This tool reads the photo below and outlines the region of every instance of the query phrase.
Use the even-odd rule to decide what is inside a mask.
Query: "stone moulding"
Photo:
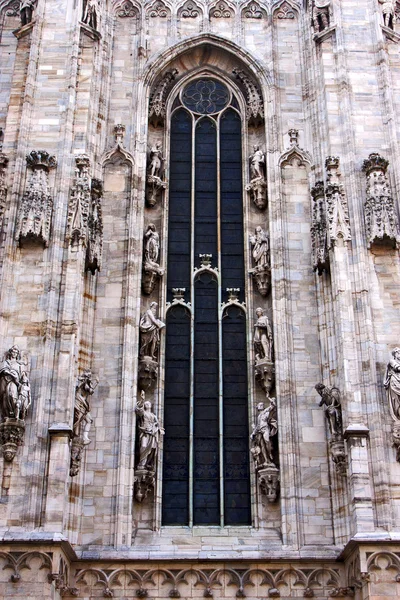
[[[367,178],[367,183],[365,207],[365,219],[368,247],[371,247],[374,243],[383,244],[387,244],[393,247],[400,248],[400,235],[398,218],[387,175],[387,170],[389,162],[377,153],[371,153],[368,159],[364,161],[362,169],[365,173]]]
[[[95,581],[91,587],[94,593],[99,593],[106,597],[113,597],[113,591],[121,591],[119,577],[123,574],[129,583],[123,596],[130,599],[137,597],[141,598],[153,596],[155,588],[154,576],[161,581],[162,596],[173,598],[186,597],[187,581],[188,576],[195,577],[196,584],[203,588],[203,596],[210,598],[221,593],[221,585],[225,597],[229,596],[243,598],[254,589],[255,582],[261,578],[259,597],[274,598],[282,596],[293,597],[302,591],[303,597],[312,597],[312,592],[319,597],[329,597],[330,593],[347,589],[344,579],[344,569],[336,565],[331,568],[321,567],[297,568],[287,564],[266,568],[263,564],[241,570],[228,564],[207,568],[201,568],[194,565],[186,568],[175,569],[159,567],[148,569],[131,569],[123,567],[109,569],[105,564],[101,567],[85,566],[78,571],[73,585],[80,589],[87,588],[88,575],[92,575],[91,579]]]
[[[37,151],[33,150],[26,157],[27,166],[32,170],[25,191],[18,208],[15,238],[20,244],[23,239],[36,239],[42,241],[46,248],[49,244],[53,205],[53,201],[49,188],[49,171],[58,165],[54,156],[50,156],[48,152],[41,150]]]

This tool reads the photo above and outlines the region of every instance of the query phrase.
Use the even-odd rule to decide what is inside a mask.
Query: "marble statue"
[[[153,177],[161,178],[162,172],[162,167],[164,159],[162,153],[162,143],[158,141],[150,150],[150,159],[149,163],[148,174]]]
[[[382,6],[382,12],[384,25],[389,28],[393,29],[393,24],[395,12],[396,0],[379,0],[379,2]]]
[[[392,352],[392,357],[387,365],[384,382],[384,386],[386,390],[389,403],[390,410],[394,419],[400,421],[400,347],[395,347]]]
[[[17,346],[12,346],[6,353],[3,361],[0,366],[0,414],[3,421],[8,418],[24,420],[28,409],[31,404],[30,386],[28,377],[26,371],[26,366],[21,360],[21,354]]]
[[[151,264],[158,265],[159,254],[160,246],[159,235],[154,224],[150,223],[147,228],[145,235],[144,234],[145,244],[144,257],[145,263],[149,263]]]
[[[251,452],[256,463],[257,469],[262,468],[268,465],[274,464],[273,455],[273,447],[271,438],[277,434],[278,430],[277,413],[276,402],[274,398],[270,398],[270,405],[265,409],[263,403],[259,403],[257,406],[259,413],[257,419],[257,423],[252,431],[251,438],[253,445]]]
[[[254,326],[254,347],[256,362],[264,360],[267,361],[272,362],[273,352],[273,339],[272,330],[267,316],[262,308],[257,308],[256,311],[257,320]]]
[[[141,317],[139,327],[141,336],[140,337],[140,349],[139,354],[140,358],[148,357],[153,360],[157,360],[157,356],[160,340],[160,331],[165,325],[162,321],[157,318],[157,308],[158,306],[156,302],[152,302],[149,308]]]
[[[142,389],[141,394],[141,400],[137,403],[135,411],[138,417],[137,421],[137,425],[139,440],[139,461],[136,469],[142,470],[146,469],[151,470],[155,470],[156,458],[158,449],[160,442],[160,438],[164,433],[164,429],[160,427],[157,417],[151,410],[152,406],[150,401],[145,401],[145,393]]]
[[[85,0],[84,5],[82,21],[84,23],[96,31],[98,26],[99,4],[99,0]]]
[[[85,446],[91,442],[88,436],[93,420],[90,411],[89,397],[93,394],[98,383],[98,380],[93,378],[90,370],[86,370],[78,377],[78,383],[76,387],[74,413],[73,432],[76,437],[81,437]]]
[[[33,12],[36,0],[20,0],[20,10],[21,26],[24,26],[32,22]]]
[[[253,145],[253,154],[249,157],[250,167],[250,179],[252,180],[258,178],[265,178],[265,168],[266,160],[265,155],[258,145]]]
[[[315,387],[315,388],[321,397],[321,401],[319,402],[319,406],[324,408],[330,431],[333,438],[342,438],[342,416],[340,398],[340,392],[338,388],[334,387],[328,387],[319,382]]]
[[[250,243],[253,245],[252,254],[256,267],[269,267],[270,261],[270,252],[269,237],[267,233],[263,230],[261,226],[257,226],[255,230],[255,235],[250,237]]]

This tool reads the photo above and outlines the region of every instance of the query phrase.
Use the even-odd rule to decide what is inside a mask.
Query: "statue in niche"
[[[337,440],[342,438],[342,415],[339,389],[335,387],[328,387],[319,382],[315,387],[315,388],[321,397],[321,401],[319,402],[319,406],[324,408],[330,431],[332,438]]]
[[[74,436],[82,439],[83,445],[88,445],[91,441],[88,436],[93,420],[90,411],[89,397],[93,394],[98,384],[98,379],[93,379],[92,374],[90,370],[86,370],[78,377],[78,383],[76,387],[75,396],[74,417],[73,428]]]
[[[258,145],[253,145],[253,154],[249,157],[250,167],[250,179],[252,180],[260,178],[265,178],[265,171],[266,159],[265,154]]]
[[[314,0],[313,4],[312,13],[312,19],[314,28],[316,32],[321,32],[328,28],[330,23],[329,20],[329,16],[330,0]]]
[[[84,0],[84,4],[82,22],[84,23],[93,29],[97,31],[99,12],[99,0]]]
[[[257,320],[254,326],[255,331],[254,334],[254,348],[256,360],[256,364],[262,361],[272,362],[273,358],[273,339],[272,330],[269,321],[268,316],[264,314],[264,310],[261,308],[257,308],[256,311]]]
[[[251,451],[256,465],[257,470],[274,464],[273,455],[273,449],[272,438],[278,433],[277,411],[275,398],[271,397],[269,406],[264,409],[264,403],[260,403],[256,406],[259,412],[257,419],[257,423],[253,430],[251,435],[252,447]]]
[[[392,352],[392,357],[387,365],[384,382],[384,386],[387,392],[387,396],[389,401],[389,405],[392,417],[400,423],[400,347],[395,347]]]
[[[157,356],[160,340],[160,331],[166,324],[157,318],[157,308],[158,306],[156,302],[152,302],[149,308],[141,317],[139,327],[141,336],[140,337],[140,346],[139,357],[142,358],[147,357],[155,361],[157,360]]]
[[[255,266],[250,272],[253,276],[259,292],[263,296],[267,296],[270,290],[271,284],[270,261],[270,248],[269,235],[263,230],[261,226],[255,228],[255,235],[249,238],[252,245],[252,255],[254,260]]]
[[[145,250],[144,255],[145,263],[153,264],[158,266],[158,262],[160,246],[159,235],[154,224],[150,223],[147,228],[145,235]]]
[[[253,257],[256,267],[268,267],[269,269],[270,261],[269,236],[262,228],[261,226],[257,226],[255,230],[255,235],[250,237],[250,241],[253,247],[252,253]]]
[[[30,385],[26,370],[26,365],[22,362],[20,350],[17,346],[12,346],[6,353],[3,361],[0,366],[0,412],[2,420],[11,419],[24,420],[31,404]]]
[[[393,30],[394,28],[394,18],[395,14],[396,0],[379,0],[379,2],[382,6],[383,23],[387,27]]]
[[[24,26],[32,22],[33,12],[36,0],[20,0],[20,10],[21,26]]]
[[[150,158],[148,170],[148,176],[154,177],[161,178],[162,174],[162,170],[164,159],[162,151],[162,144],[159,140],[150,150]]]
[[[137,470],[155,470],[157,452],[160,442],[160,438],[164,433],[164,429],[160,427],[157,416],[151,411],[152,407],[151,402],[145,400],[145,393],[142,389],[141,394],[141,401],[137,403],[135,410],[138,417],[137,425],[139,440],[139,461],[137,466]]]

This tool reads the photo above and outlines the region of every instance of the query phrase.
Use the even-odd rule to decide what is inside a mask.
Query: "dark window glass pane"
[[[225,525],[247,525],[251,523],[249,476],[248,417],[248,404],[246,342],[246,321],[245,314],[238,306],[231,306],[225,311],[222,324],[223,334],[222,352],[223,358],[223,383],[224,397],[223,401],[224,437],[224,501]]]
[[[170,167],[169,221],[168,236],[168,254],[167,293],[168,301],[172,299],[171,288],[180,287],[190,290],[191,220],[191,208],[192,136],[192,119],[185,109],[180,109],[174,113],[171,122],[171,131],[170,152],[171,156]]]
[[[224,112],[221,118],[220,152],[221,160],[220,172],[221,190],[221,223],[222,279],[223,298],[226,299],[225,292],[227,287],[241,288],[240,298],[243,302],[245,283],[244,277],[243,230],[243,213],[242,160],[241,121],[239,115],[233,110],[229,109]]]
[[[217,283],[209,273],[202,273],[195,284],[195,323],[194,346],[194,396],[195,400],[194,417],[194,524],[219,524],[220,520],[219,497],[219,452],[218,407],[219,373],[218,350],[218,294]]]
[[[217,253],[217,152],[215,123],[210,119],[201,119],[196,126],[195,155],[195,263],[198,267],[200,263],[198,254],[213,254],[212,265],[216,267]]]
[[[190,316],[187,310],[181,306],[177,306],[170,309],[167,314],[166,327],[165,390],[164,401],[165,425],[163,465],[163,488],[162,521],[164,525],[187,525],[189,521],[189,415],[190,389]]]

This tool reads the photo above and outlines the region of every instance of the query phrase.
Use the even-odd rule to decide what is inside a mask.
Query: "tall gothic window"
[[[164,525],[247,525],[251,523],[249,469],[247,330],[245,309],[241,305],[245,293],[244,259],[242,160],[242,125],[238,102],[232,92],[222,82],[209,78],[192,80],[180,92],[173,105],[170,127],[170,184],[168,216],[168,245],[167,294],[170,305],[167,313],[164,415],[165,429],[163,471],[163,497],[162,520]]]

